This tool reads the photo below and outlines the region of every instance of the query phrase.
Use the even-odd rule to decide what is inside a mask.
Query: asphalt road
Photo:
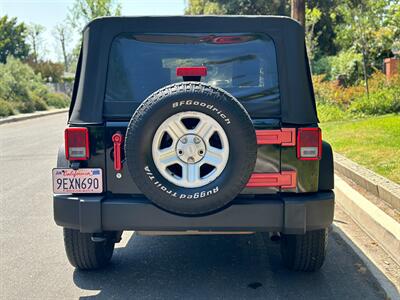
[[[0,299],[74,299],[78,298],[129,299],[321,299],[383,299],[384,295],[375,280],[352,250],[336,234],[331,234],[327,259],[322,271],[315,273],[298,273],[285,270],[280,263],[279,245],[270,241],[260,234],[244,236],[210,236],[146,237],[133,235],[124,246],[116,249],[111,265],[104,270],[88,272],[75,271],[69,264],[64,253],[61,229],[54,224],[52,214],[51,168],[55,166],[57,149],[63,138],[63,130],[66,120],[65,114],[46,117],[0,126],[0,222]]]

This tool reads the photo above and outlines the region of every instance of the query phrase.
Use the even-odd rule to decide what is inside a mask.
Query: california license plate
[[[103,184],[102,169],[98,168],[85,168],[76,170],[64,168],[57,168],[53,170],[52,176],[53,178],[53,192],[56,194],[84,193],[102,193],[103,189]]]

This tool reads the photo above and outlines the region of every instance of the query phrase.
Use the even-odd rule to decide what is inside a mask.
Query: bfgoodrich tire
[[[208,213],[221,208],[237,196],[247,183],[254,169],[257,151],[255,131],[250,118],[243,106],[231,95],[224,91],[199,82],[183,82],[164,87],[148,97],[135,112],[131,119],[126,133],[125,150],[125,155],[130,174],[138,187],[146,197],[158,206],[173,213],[192,215]],[[170,178],[168,172],[156,165],[158,157],[154,153],[154,140],[159,128],[163,128],[166,121],[177,116],[183,116],[182,122],[186,114],[190,116],[196,115],[203,116],[220,129],[221,133],[226,139],[225,146],[230,149],[222,168],[209,171],[211,175],[203,176],[198,174],[200,184],[191,186],[190,184],[179,184],[179,171]],[[184,136],[189,136],[190,130],[196,130],[198,125],[184,125],[183,131],[171,138],[171,149],[176,149]],[[211,151],[212,146],[206,146],[211,141],[199,139],[204,143],[204,149],[196,150],[202,155],[207,155],[207,149]],[[180,160],[177,168],[183,164],[182,169],[186,167]],[[212,176],[217,177],[210,180],[203,180]],[[183,170],[180,178],[184,179]],[[200,159],[197,163],[202,163]],[[201,184],[202,180],[206,183]]]
[[[322,266],[325,260],[328,237],[328,229],[322,229],[308,232],[303,235],[282,235],[281,240],[281,253],[283,262],[289,269],[297,271],[306,271],[310,272],[319,270]]]
[[[81,233],[77,230],[64,228],[64,241],[65,249],[68,259],[72,266],[82,270],[89,270],[102,268],[109,263],[113,254],[115,243],[110,239],[108,239],[103,242],[93,242],[91,239],[91,234],[85,233]]]

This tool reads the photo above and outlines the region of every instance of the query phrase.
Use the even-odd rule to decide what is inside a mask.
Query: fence
[[[47,86],[52,90],[55,92],[63,93],[69,96],[73,95],[72,94],[73,86],[74,83],[72,82],[62,82],[58,83],[47,83]]]

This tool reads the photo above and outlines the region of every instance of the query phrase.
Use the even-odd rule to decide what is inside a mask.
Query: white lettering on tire
[[[213,105],[203,102],[188,100],[182,100],[184,101],[175,102],[172,104],[172,108],[176,108],[184,105],[205,107],[218,115],[224,120],[226,124],[231,124],[231,122],[229,118],[218,108]]]
[[[150,169],[149,166],[145,166],[144,169],[145,173],[151,182],[162,191],[175,198],[184,199],[196,199],[203,198],[210,195],[215,194],[219,191],[219,187],[217,186],[212,189],[213,190],[209,190],[193,193],[195,194],[184,194],[182,193],[178,194],[178,193],[171,190],[164,186],[163,184],[156,180],[154,175]]]

